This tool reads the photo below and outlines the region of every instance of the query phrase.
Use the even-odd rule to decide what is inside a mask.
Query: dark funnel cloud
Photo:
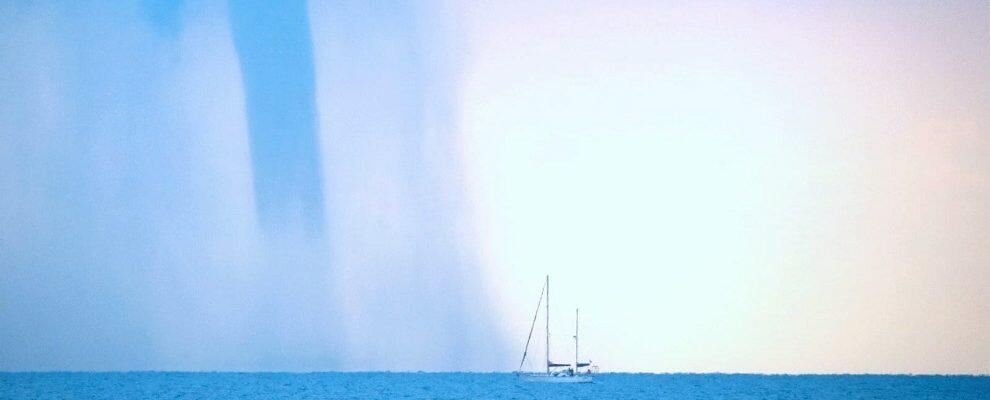
[[[278,229],[292,223],[302,224],[311,231],[318,233],[324,228],[323,199],[315,104],[313,52],[307,15],[306,2],[294,0],[273,2],[236,0],[229,2],[230,24],[239,59],[248,119],[255,190],[259,217],[264,228]]]

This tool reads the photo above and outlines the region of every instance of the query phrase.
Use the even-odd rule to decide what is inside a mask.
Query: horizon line
[[[526,371],[513,371],[497,370],[491,371],[469,370],[0,370],[0,374],[57,374],[61,373],[72,374],[114,374],[167,373],[190,374],[317,374],[323,373],[334,374],[513,374]],[[771,376],[920,376],[943,377],[969,377],[990,378],[990,372],[977,373],[895,372],[884,373],[872,372],[742,372],[710,371],[706,372],[696,371],[627,371],[618,370],[598,372],[596,375],[610,374],[615,375],[748,375]]]

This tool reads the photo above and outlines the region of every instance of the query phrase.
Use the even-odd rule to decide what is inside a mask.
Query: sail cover
[[[550,367],[569,367],[573,365],[571,364],[563,364],[551,362],[548,362],[547,366]],[[586,367],[591,365],[590,361],[587,363],[577,363],[577,367]]]

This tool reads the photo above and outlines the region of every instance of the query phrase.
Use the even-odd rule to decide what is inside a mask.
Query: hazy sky
[[[983,2],[751,2],[594,2],[384,3],[282,1],[279,5],[195,0],[77,5],[65,1],[0,4],[0,370],[382,370],[510,370],[517,364],[545,273],[551,275],[553,353],[561,360],[571,356],[574,307],[581,307],[582,354],[610,371],[844,372],[990,373],[990,31],[990,4]]]
[[[609,369],[680,371],[753,371],[990,372],[990,121],[990,4],[983,2],[918,3],[914,2],[800,2],[707,2],[696,5],[657,2],[499,3],[464,10],[469,52],[461,93],[463,142],[481,226],[482,248],[491,283],[502,293],[528,292],[501,297],[502,308],[524,314],[539,292],[538,270],[553,273],[558,307],[582,306],[584,352]],[[555,321],[566,344],[572,310]],[[522,337],[529,321],[520,314],[513,329]]]

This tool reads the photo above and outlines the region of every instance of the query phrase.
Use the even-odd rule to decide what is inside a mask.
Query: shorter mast
[[[579,313],[579,309],[576,309],[575,330],[574,341],[575,339],[575,354],[574,367],[574,371],[576,374],[579,363],[578,352],[578,329]]]

